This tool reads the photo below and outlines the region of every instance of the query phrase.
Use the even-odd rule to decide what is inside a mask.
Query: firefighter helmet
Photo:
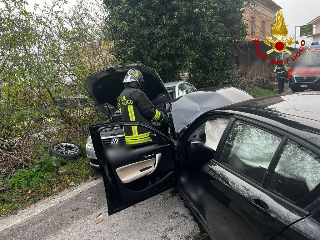
[[[142,74],[139,70],[132,68],[134,69],[130,69],[127,73],[123,81],[123,83],[137,82],[140,87],[143,87],[144,85],[144,79]]]

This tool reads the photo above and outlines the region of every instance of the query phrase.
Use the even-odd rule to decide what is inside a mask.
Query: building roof
[[[309,24],[315,24],[319,22],[320,22],[320,16],[317,17],[308,23]]]
[[[254,1],[274,11],[275,12],[277,12],[281,7],[274,2],[275,1],[269,0],[256,0]]]

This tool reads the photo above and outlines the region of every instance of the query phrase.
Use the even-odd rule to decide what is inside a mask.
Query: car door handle
[[[267,204],[263,201],[259,199],[252,199],[251,202],[258,207],[264,210],[269,210],[269,208],[268,204]]]
[[[253,199],[249,201],[255,206],[256,210],[255,209],[252,213],[257,216],[258,216],[267,220],[267,219],[272,221],[276,221],[277,217],[276,216],[273,212],[269,207],[268,204],[263,201],[259,199]]]
[[[146,171],[152,168],[152,166],[148,166],[148,167],[143,168],[138,171],[142,172]]]

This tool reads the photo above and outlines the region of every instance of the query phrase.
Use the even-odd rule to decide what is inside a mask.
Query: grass
[[[247,92],[255,98],[265,97],[275,95],[277,92],[277,90],[272,90],[274,91],[265,89],[255,86],[254,86]]]
[[[84,154],[81,158],[72,161],[68,161],[61,159],[51,159],[48,153],[49,144],[45,142],[39,142],[38,151],[37,150],[39,158],[35,160],[33,164],[28,168],[19,170],[9,179],[4,179],[0,176],[0,197],[0,217],[5,216],[34,203],[42,199],[53,195],[65,189],[76,185],[97,175],[97,173],[89,166],[89,161]],[[82,143],[81,146],[84,150],[85,143]]]
[[[265,89],[255,86],[254,86],[247,92],[255,98],[259,98],[266,97],[274,95],[278,93],[278,89],[276,88],[273,90],[269,90]],[[289,89],[289,85],[287,84],[285,84],[284,90],[285,90]]]

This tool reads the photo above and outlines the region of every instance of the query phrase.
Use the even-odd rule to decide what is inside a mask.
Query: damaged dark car
[[[246,93],[235,88],[221,88],[214,91],[197,91],[184,96],[176,101],[172,101],[156,71],[145,66],[137,65],[129,65],[111,68],[89,76],[85,84],[85,88],[101,110],[110,120],[100,125],[90,126],[90,132],[96,157],[102,172],[108,204],[108,215],[113,214],[173,187],[177,189],[213,239],[320,239],[320,228],[320,110],[312,103],[320,101],[320,94],[311,92],[258,99],[254,99]],[[116,99],[123,89],[122,80],[128,70],[133,67],[142,72],[146,81],[145,92],[157,108],[165,112],[172,119],[168,126],[150,125],[137,122],[122,122],[116,115]],[[147,129],[153,141],[147,145],[127,148],[124,139],[120,145],[119,139],[123,134],[122,130],[124,126],[139,126]],[[117,139],[119,144],[113,144],[105,138]]]

